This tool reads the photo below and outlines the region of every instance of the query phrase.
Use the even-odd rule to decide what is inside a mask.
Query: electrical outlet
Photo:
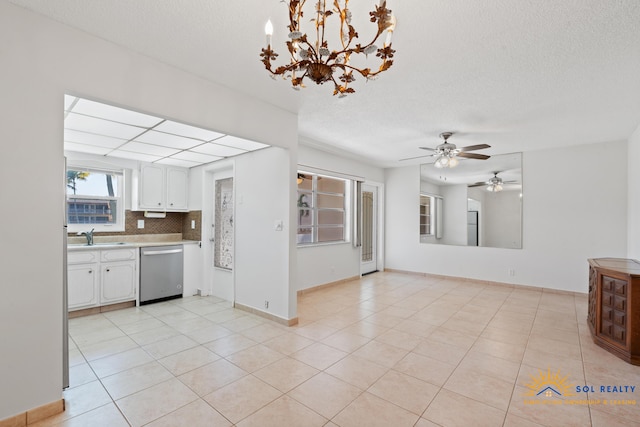
[[[143,219],[139,219],[138,221],[137,219],[137,228],[140,229],[144,229],[144,225],[145,221]]]
[[[196,227],[196,222],[195,220],[191,220],[191,229],[195,229]]]
[[[265,309],[268,309],[269,307],[269,301],[267,300],[265,300],[264,306],[265,304]]]
[[[515,275],[515,271],[514,269],[510,269],[508,270],[508,274],[510,277],[514,277]]]

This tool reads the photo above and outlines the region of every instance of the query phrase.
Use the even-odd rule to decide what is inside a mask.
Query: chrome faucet
[[[77,235],[83,235],[86,237],[87,241],[87,245],[90,246],[94,244],[93,239],[94,228],[90,231],[88,231],[78,232]]]

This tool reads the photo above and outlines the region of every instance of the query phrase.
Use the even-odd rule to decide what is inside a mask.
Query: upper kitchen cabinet
[[[132,210],[183,211],[188,211],[188,177],[189,173],[188,169],[143,163],[138,170],[134,172],[133,178]]]

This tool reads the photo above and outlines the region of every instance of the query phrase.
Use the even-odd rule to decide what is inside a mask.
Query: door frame
[[[376,219],[375,217],[376,225],[376,237],[375,241],[376,247],[376,263],[377,271],[384,271],[384,223],[385,219],[384,212],[384,183],[367,180],[363,182],[363,190],[365,186],[376,188],[376,204],[375,209]],[[360,276],[363,275],[362,250],[360,246],[359,265]]]

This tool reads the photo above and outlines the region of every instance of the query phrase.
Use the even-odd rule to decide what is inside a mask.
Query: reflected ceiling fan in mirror
[[[490,158],[490,156],[470,152],[473,151],[489,148],[492,146],[486,144],[482,144],[459,148],[454,144],[447,141],[455,133],[451,132],[443,132],[439,136],[444,139],[444,142],[435,148],[423,147],[418,147],[421,149],[434,152],[430,156],[435,157],[434,166],[438,168],[452,168],[458,165],[459,162],[458,157],[482,160],[486,160]],[[413,159],[425,156],[410,158]],[[411,159],[402,159],[406,161]]]
[[[498,171],[497,172],[493,172],[494,176],[487,181],[483,182],[478,182],[474,184],[468,185],[468,187],[472,187],[487,186],[486,190],[490,192],[498,192],[503,190],[503,185],[511,183],[517,183],[517,181],[502,181],[504,180],[497,175],[502,172]]]

